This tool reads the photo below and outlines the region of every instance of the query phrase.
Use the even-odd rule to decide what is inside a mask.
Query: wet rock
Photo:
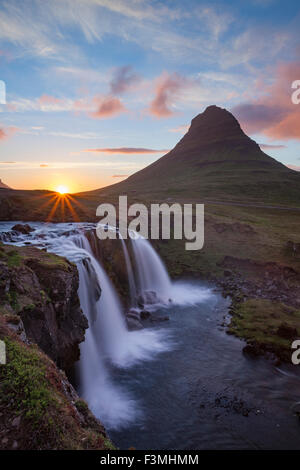
[[[169,317],[168,316],[154,317],[152,316],[150,319],[150,321],[154,323],[161,322],[169,321]]]
[[[36,229],[34,229],[28,224],[17,224],[13,226],[12,229],[13,230],[23,234],[28,234],[34,231]]]
[[[246,355],[253,357],[257,357],[261,355],[262,354],[262,350],[261,349],[257,343],[248,343],[243,349],[243,353]]]
[[[143,310],[140,313],[140,315],[141,319],[145,320],[149,319],[151,315],[149,311]]]
[[[155,304],[159,303],[159,297],[158,297],[156,292],[154,291],[146,291],[144,292],[138,296],[138,304],[143,306],[149,304],[147,305]]]
[[[126,319],[128,328],[132,331],[136,330],[140,330],[143,329],[143,326],[139,320],[135,318],[126,316]]]
[[[21,416],[18,416],[14,418],[11,424],[13,425],[11,426],[18,428],[20,426],[21,420]]]
[[[141,318],[141,315],[139,310],[135,309],[131,309],[127,314],[127,318],[132,318],[138,320],[142,319]]]

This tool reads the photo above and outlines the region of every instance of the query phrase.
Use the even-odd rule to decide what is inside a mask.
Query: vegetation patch
[[[18,343],[6,338],[5,340],[8,360],[7,365],[0,370],[1,377],[0,398],[2,402],[7,403],[13,401],[16,405],[16,409],[27,418],[36,423],[41,419],[47,408],[53,401],[49,392],[45,375],[46,371],[43,365],[35,347],[24,348]]]
[[[294,308],[278,302],[272,302],[266,299],[248,299],[248,300],[234,304],[232,313],[233,315],[229,327],[228,332],[241,338],[246,339],[248,343],[256,345],[263,350],[273,352],[280,358],[286,361],[290,361],[292,351],[291,346],[293,339],[300,337],[300,310]]]

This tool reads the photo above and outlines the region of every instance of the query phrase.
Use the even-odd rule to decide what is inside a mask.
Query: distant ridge
[[[0,188],[3,189],[11,189],[8,185],[4,184],[0,178]]]

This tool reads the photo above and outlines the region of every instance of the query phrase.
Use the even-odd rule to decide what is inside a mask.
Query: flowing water
[[[0,223],[0,231],[5,242],[19,245],[30,244],[64,256],[77,264],[80,278],[79,295],[82,308],[89,321],[85,342],[81,344],[78,391],[88,402],[94,413],[102,420],[115,444],[122,449],[133,447],[144,449],[177,449],[300,448],[300,432],[298,420],[293,414],[292,406],[300,397],[300,374],[295,366],[275,367],[262,358],[252,360],[242,354],[243,342],[226,334],[222,326],[229,304],[215,289],[198,282],[183,281],[171,282],[163,264],[147,240],[141,239],[131,241],[131,257],[123,240],[122,244],[129,280],[132,307],[136,304],[136,298],[142,295],[153,317],[169,316],[169,321],[151,324],[141,331],[127,331],[121,304],[113,286],[83,232],[93,229],[93,224],[31,224],[36,230],[27,236],[10,232],[14,223]]]

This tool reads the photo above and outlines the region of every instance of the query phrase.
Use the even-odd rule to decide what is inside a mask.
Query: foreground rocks
[[[87,321],[81,310],[77,293],[79,280],[76,266],[59,257],[31,247],[22,248],[5,245],[0,246],[0,311],[9,320],[9,324],[15,325],[15,332],[17,324],[21,335],[26,335],[27,341],[36,343],[52,359],[62,368],[66,370],[79,358],[79,343],[83,341],[85,330],[88,326]]]
[[[7,364],[0,366],[0,450],[44,450],[69,449],[73,450],[96,449],[114,449],[108,438],[102,425],[90,412],[86,403],[80,399],[63,371],[58,368],[55,363],[34,344],[27,344],[21,340],[19,335],[11,330],[4,316],[0,316],[0,340],[4,341],[6,346]]]
[[[79,397],[62,370],[70,368],[79,357],[79,343],[84,340],[84,334],[88,324],[80,308],[77,292],[78,286],[78,275],[76,267],[64,259],[30,247],[22,248],[0,245],[0,340],[4,341],[6,348],[7,364],[0,366],[0,449],[114,449],[102,425],[90,412],[86,403]]]

